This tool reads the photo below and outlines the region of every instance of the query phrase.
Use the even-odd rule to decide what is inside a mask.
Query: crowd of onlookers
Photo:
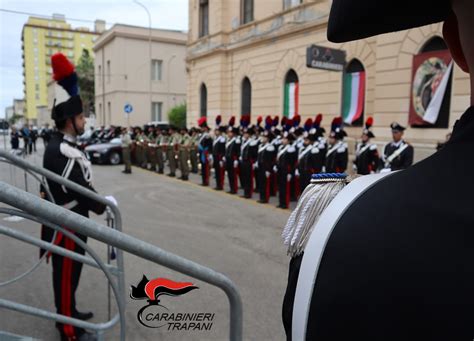
[[[11,128],[10,137],[10,142],[12,151],[17,154],[29,155],[37,151],[37,146],[36,144],[38,139],[41,138],[45,146],[47,145],[51,137],[53,131],[47,123],[40,129],[32,125],[25,124],[22,128],[17,128],[14,124]]]

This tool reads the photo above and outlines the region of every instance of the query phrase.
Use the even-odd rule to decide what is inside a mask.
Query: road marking
[[[289,209],[285,210],[277,208],[272,205],[259,203],[252,199],[243,198],[238,195],[225,192],[224,190],[220,191],[215,190],[208,186],[202,186],[191,181],[183,181],[178,178],[174,177],[170,177],[164,174],[160,174],[154,171],[135,166],[132,168],[145,172],[162,177],[169,180],[172,180],[179,183],[184,184],[190,185],[200,189],[206,190],[210,192],[228,197],[231,197],[256,206],[262,207],[290,215],[291,211]]]

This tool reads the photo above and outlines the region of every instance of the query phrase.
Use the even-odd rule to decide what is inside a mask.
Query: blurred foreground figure
[[[474,148],[474,100],[471,93],[471,105],[456,123],[451,137],[442,149],[430,157],[404,170],[359,177],[348,184],[343,175],[334,174],[332,178],[325,179],[318,174],[311,190],[320,197],[312,203],[305,190],[300,201],[299,216],[291,216],[283,235],[291,258],[287,290],[283,306],[283,319],[288,339],[298,340],[472,340],[474,336],[474,218],[472,204],[474,158],[470,157]],[[443,34],[454,60],[463,71],[471,73],[471,92],[474,81],[474,2],[470,0],[386,0],[333,0],[328,27],[328,37],[330,41],[339,43],[444,21]],[[313,218],[313,224],[308,224],[307,217]],[[327,206],[321,199],[331,201]],[[330,196],[340,190],[336,197]]]

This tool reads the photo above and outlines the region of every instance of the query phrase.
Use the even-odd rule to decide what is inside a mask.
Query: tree
[[[186,105],[185,103],[176,106],[171,109],[168,114],[169,122],[170,124],[180,128],[186,127]]]
[[[83,103],[83,111],[87,118],[90,114],[95,112],[94,103],[95,92],[94,85],[94,60],[90,55],[88,49],[83,49],[82,54],[77,64],[76,69],[78,76],[78,83],[80,91],[80,95]]]

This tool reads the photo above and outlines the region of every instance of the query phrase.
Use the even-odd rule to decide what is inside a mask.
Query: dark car
[[[87,156],[92,163],[99,164],[108,164],[117,165],[122,162],[122,153],[121,138],[114,138],[107,142],[93,144],[85,147],[85,152]]]

